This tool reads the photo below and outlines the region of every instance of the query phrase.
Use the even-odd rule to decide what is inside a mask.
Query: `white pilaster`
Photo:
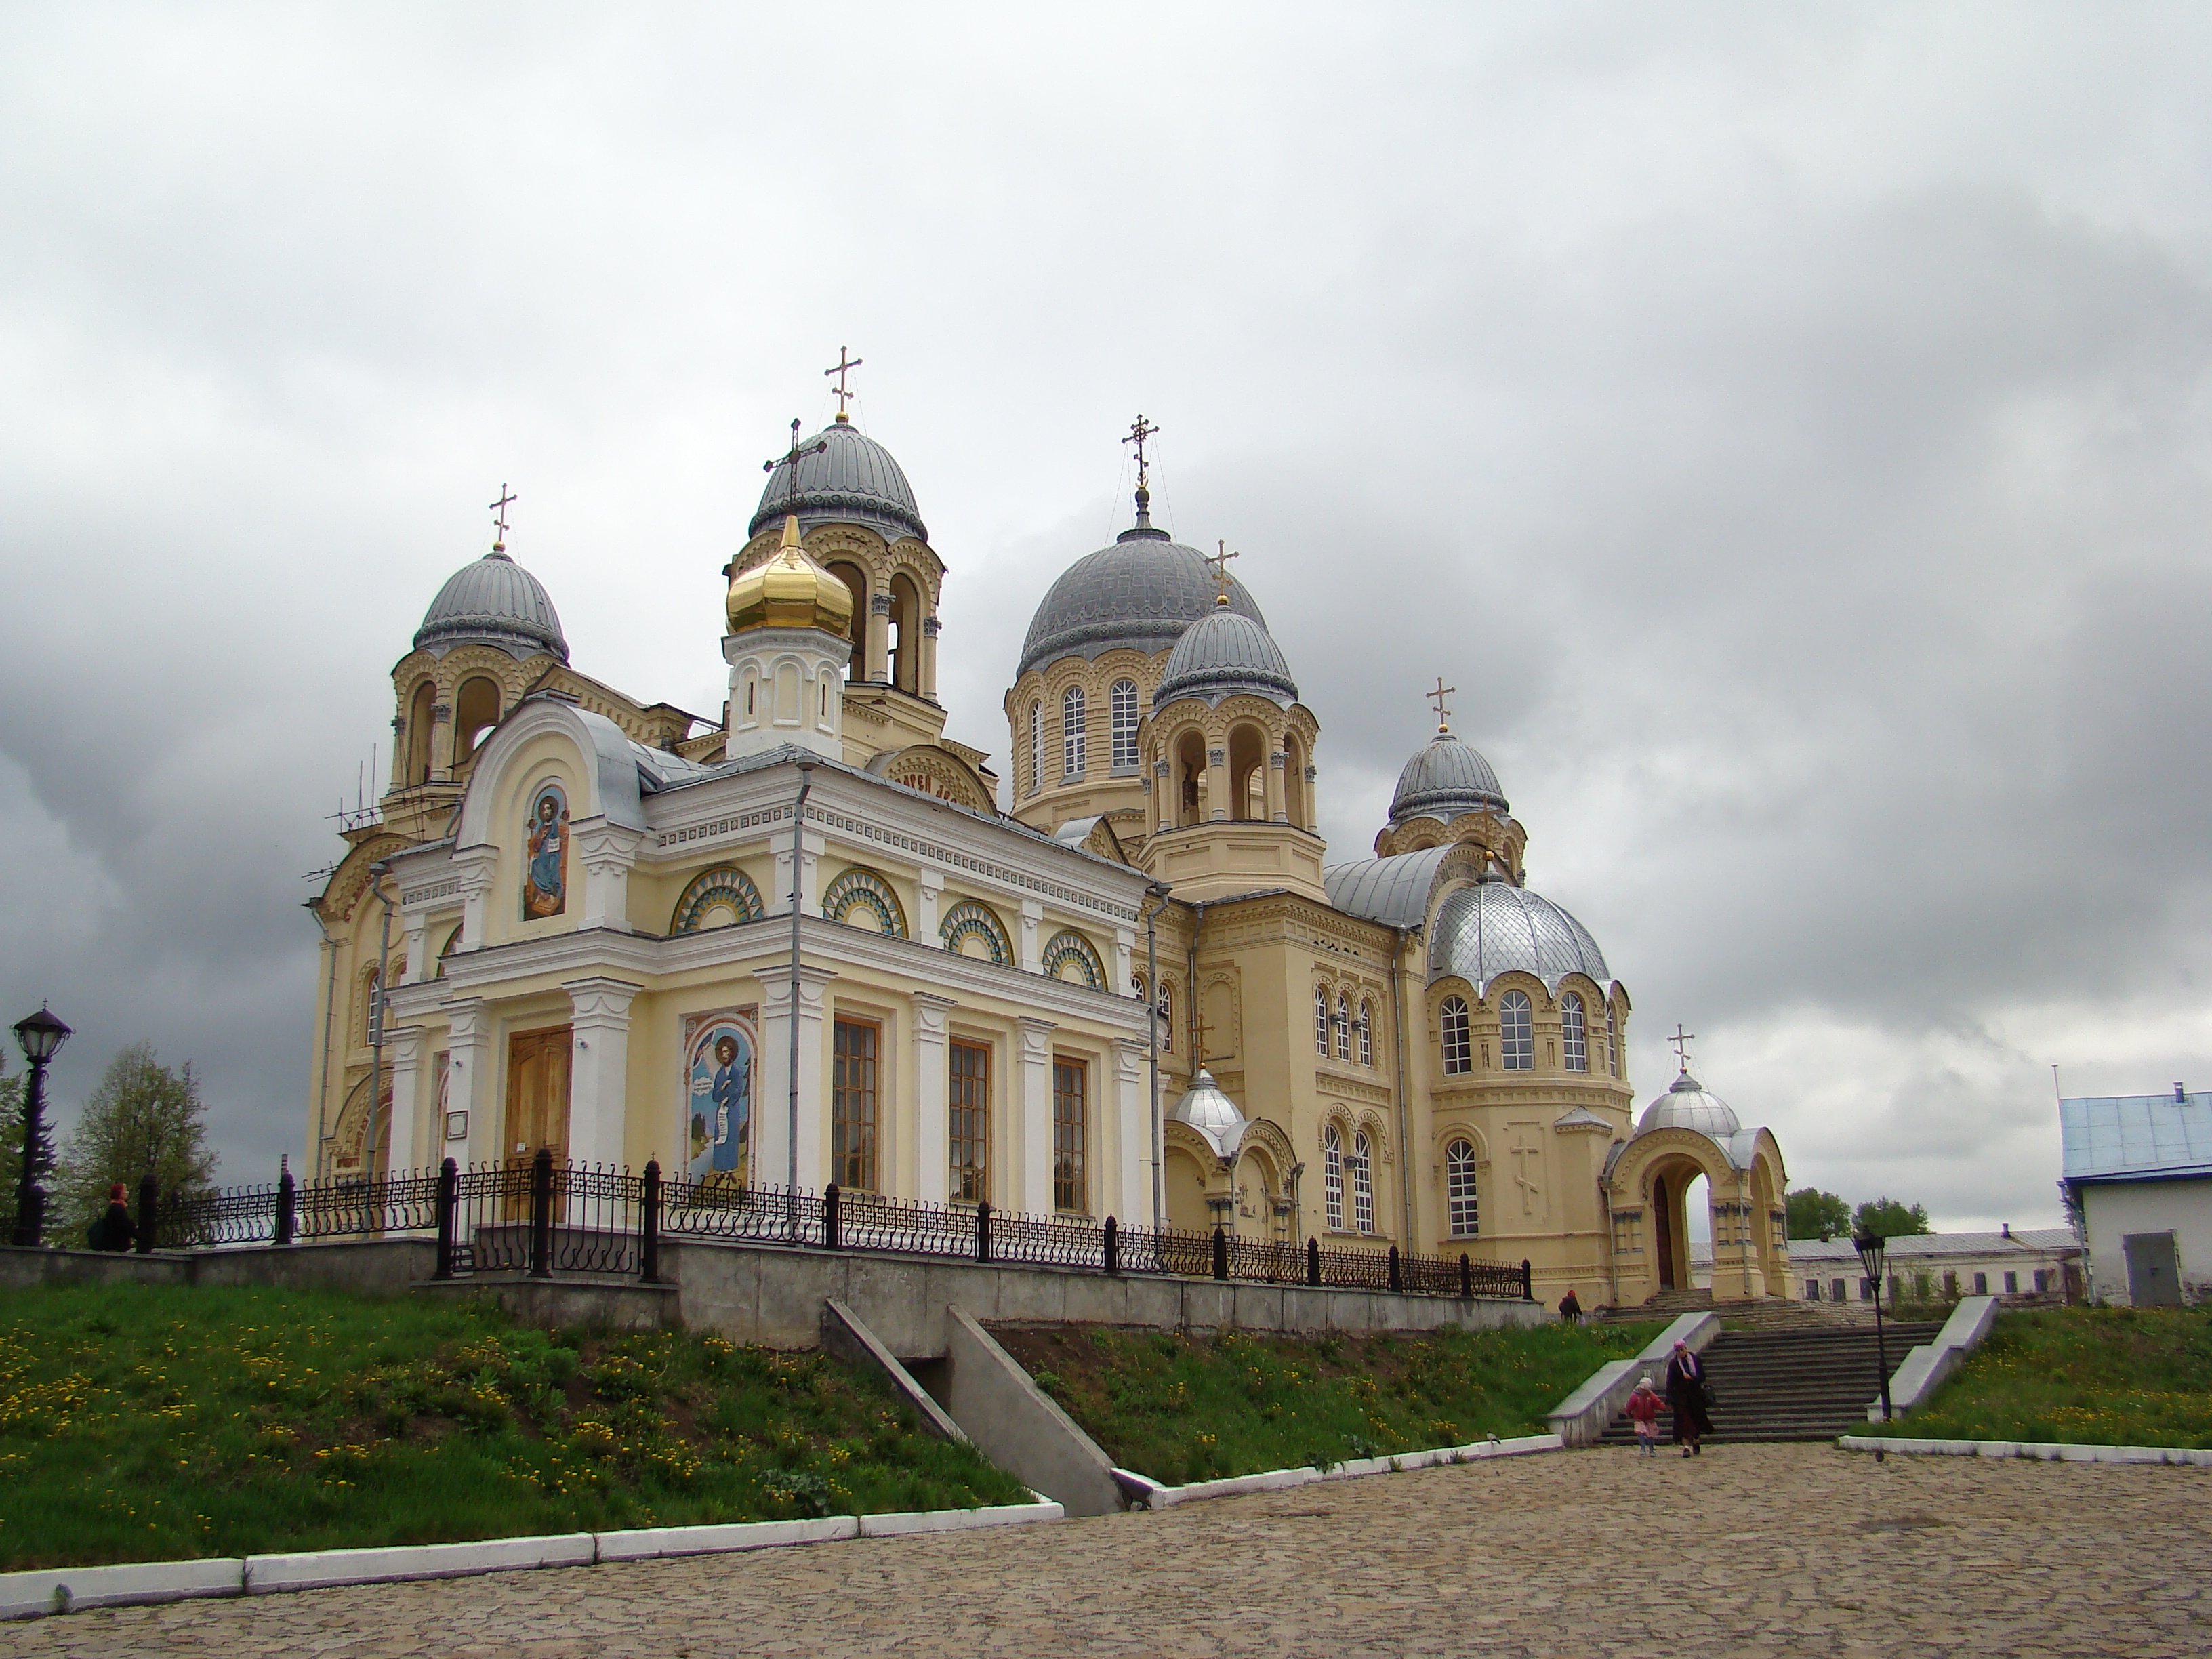
[[[1021,901],[1020,936],[1017,943],[1019,966],[1024,971],[1035,973],[1042,970],[1042,925],[1044,912],[1042,902],[1026,898]]]
[[[1147,1045],[1140,1041],[1122,1037],[1116,1045],[1115,1094],[1118,1158],[1114,1187],[1102,1193],[1102,1203],[1126,1225],[1149,1226],[1152,1222],[1152,1188],[1150,1106],[1146,1066]]]
[[[613,978],[593,976],[563,984],[572,1001],[568,1158],[585,1164],[620,1164],[623,1160],[627,1107],[627,1069],[630,1006],[641,987]]]
[[[574,825],[575,843],[586,872],[582,927],[630,931],[627,913],[627,880],[645,837],[643,831],[612,824],[602,817]]]
[[[791,982],[787,967],[766,969],[762,977],[762,1039],[759,1071],[760,1091],[756,1101],[757,1160],[753,1177],[755,1182],[781,1187],[791,1180],[790,1070]],[[797,1185],[818,1191],[827,1182],[828,1127],[831,1107],[824,1070],[824,987],[836,977],[836,971],[802,963],[799,976]]]
[[[927,864],[917,868],[915,879],[917,901],[914,937],[920,942],[929,945],[939,945],[944,881],[943,872]]]
[[[388,1144],[388,1170],[394,1175],[422,1168],[424,1161],[416,1146],[426,1052],[424,1033],[419,1028],[387,1026],[385,1035],[385,1059],[391,1069],[392,1099]]]
[[[443,1141],[441,1157],[452,1156],[461,1166],[495,1155],[491,1094],[495,1068],[493,1048],[493,1019],[488,1005],[478,998],[450,1001],[441,1006],[450,1024],[447,1109],[467,1113],[467,1134],[459,1141]]]
[[[1018,1097],[1014,1117],[1018,1133],[1014,1167],[1019,1173],[1018,1191],[1008,1194],[1006,1207],[1029,1213],[1047,1214],[1053,1212],[1052,1160],[1052,1036],[1056,1023],[1027,1016],[1017,1019],[1018,1054]]]
[[[765,914],[788,917],[790,911],[792,847],[788,825],[778,827],[773,833],[775,891],[763,897]],[[803,916],[819,914],[818,864],[827,843],[822,836],[810,830],[801,836],[800,911]]]
[[[452,855],[451,866],[461,886],[464,900],[464,917],[459,949],[480,949],[486,942],[487,904],[495,883],[498,849],[486,846]]]
[[[432,977],[433,965],[428,959],[428,937],[429,919],[426,911],[418,909],[411,913],[402,910],[405,957],[404,971],[398,981],[402,984],[417,983]]]
[[[1117,927],[1115,932],[1115,949],[1110,968],[1110,988],[1116,995],[1133,996],[1133,961],[1135,937],[1133,928]]]
[[[916,1167],[915,1196],[924,1202],[944,1203],[949,1198],[949,1091],[948,1018],[957,1000],[934,994],[915,992],[912,997],[916,1085],[915,1111]]]

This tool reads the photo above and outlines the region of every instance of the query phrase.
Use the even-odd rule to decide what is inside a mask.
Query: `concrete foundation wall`
[[[259,1246],[187,1253],[120,1254],[75,1250],[0,1247],[0,1286],[19,1287],[41,1284],[92,1285],[125,1283],[263,1285],[289,1289],[328,1289],[368,1296],[404,1296],[415,1280],[428,1279],[435,1267],[435,1246],[432,1240],[410,1238],[308,1243],[283,1247]]]

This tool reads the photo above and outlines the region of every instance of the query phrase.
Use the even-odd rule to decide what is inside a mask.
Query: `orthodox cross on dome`
[[[1437,710],[1439,733],[1449,732],[1447,697],[1456,693],[1457,687],[1446,686],[1438,675],[1435,688],[1424,694],[1425,699],[1433,702]]]
[[[502,482],[501,497],[487,506],[495,512],[495,536],[493,551],[498,553],[504,552],[504,537],[507,527],[506,508],[520,498],[509,490],[506,483]]]
[[[855,394],[849,392],[846,383],[847,374],[851,368],[861,366],[863,359],[848,359],[846,347],[840,345],[840,363],[823,371],[825,377],[836,376],[837,383],[833,394],[840,403],[836,420],[839,423],[846,423],[848,419],[846,409],[847,401]]]
[[[1228,562],[1240,556],[1241,553],[1231,552],[1225,549],[1225,539],[1217,539],[1217,555],[1206,557],[1204,562],[1213,570],[1218,586],[1217,603],[1225,605],[1228,601],[1230,579],[1227,568]]]
[[[1193,998],[1190,1018],[1193,1063],[1197,1071],[1206,1069],[1206,1042],[1208,1028],[1204,1013],[1204,997],[1200,994]]]
[[[1126,444],[1134,444],[1137,461],[1138,476],[1135,493],[1136,522],[1139,528],[1150,528],[1148,465],[1145,447],[1146,441],[1161,429],[1151,423],[1139,413],[1128,434],[1121,441]]]
[[[795,495],[797,489],[796,465],[803,457],[823,453],[828,447],[826,440],[818,440],[811,446],[802,447],[799,441],[801,421],[795,417],[791,421],[792,445],[784,455],[769,459],[763,463],[763,471],[773,472],[778,466],[788,465],[793,472],[793,490]]]
[[[1681,1075],[1688,1076],[1688,1046],[1695,1038],[1695,1034],[1686,1033],[1679,1021],[1675,1033],[1665,1041],[1676,1048]]]

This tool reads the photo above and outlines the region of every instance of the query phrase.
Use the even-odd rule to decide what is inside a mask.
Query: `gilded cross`
[[[1198,1069],[1204,1069],[1206,1063],[1206,1038],[1208,1029],[1204,1014],[1204,997],[1200,994],[1193,998],[1191,1018],[1191,1035],[1194,1064]]]
[[[860,366],[863,360],[848,358],[846,347],[840,345],[840,363],[823,371],[825,377],[836,376],[837,384],[833,395],[839,400],[838,421],[847,420],[846,404],[850,398],[856,395],[850,392],[846,383],[846,376],[849,369]]]
[[[1665,1041],[1676,1048],[1682,1074],[1686,1076],[1688,1073],[1688,1044],[1695,1039],[1695,1034],[1686,1033],[1679,1021],[1676,1032]]]
[[[813,446],[802,447],[799,441],[801,421],[795,417],[791,421],[792,444],[790,449],[782,456],[769,459],[763,463],[763,471],[771,472],[780,465],[789,465],[793,472],[793,490],[795,495],[797,487],[796,471],[799,460],[805,456],[822,453],[828,447],[826,440],[818,440]]]
[[[1138,489],[1148,491],[1148,465],[1145,447],[1150,437],[1157,434],[1160,428],[1148,422],[1140,412],[1123,443],[1134,445],[1138,468]]]
[[[1242,555],[1225,550],[1225,539],[1217,539],[1218,554],[1208,557],[1203,561],[1212,568],[1217,580],[1218,596],[1224,599],[1227,597],[1229,587],[1228,563]]]
[[[1425,700],[1431,701],[1437,708],[1440,731],[1449,731],[1449,710],[1447,702],[1449,696],[1456,694],[1457,687],[1447,687],[1438,675],[1435,688],[1425,695]]]
[[[494,502],[487,505],[495,513],[495,550],[503,550],[505,532],[507,528],[506,508],[520,498],[509,491],[507,483],[502,482],[501,497]]]

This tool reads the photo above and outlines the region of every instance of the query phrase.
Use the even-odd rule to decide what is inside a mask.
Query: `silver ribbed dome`
[[[799,446],[809,451],[818,442],[827,446],[821,453],[802,453],[795,465],[781,461],[772,470],[748,530],[749,538],[787,514],[797,514],[805,530],[831,521],[864,524],[891,542],[907,537],[928,541],[911,486],[890,452],[842,420]]]
[[[1237,1152],[1249,1125],[1233,1102],[1219,1089],[1210,1071],[1201,1066],[1189,1088],[1168,1113],[1170,1119],[1188,1125],[1203,1136],[1218,1158],[1232,1158]]]
[[[1508,812],[1509,807],[1493,769],[1480,753],[1446,730],[1441,730],[1407,763],[1399,777],[1389,817],[1393,827],[1415,817],[1432,817],[1446,822],[1470,811]]]
[[[1217,604],[1211,612],[1185,630],[1171,651],[1152,702],[1157,708],[1183,696],[1198,696],[1214,705],[1233,695],[1255,695],[1288,708],[1299,696],[1283,653],[1263,624],[1225,605]]]
[[[1583,974],[1602,987],[1609,982],[1608,970],[1597,945],[1587,929],[1563,908],[1525,888],[1501,881],[1490,881],[1451,893],[1438,908],[1429,951],[1429,981],[1455,975],[1467,980],[1480,995],[1499,973],[1520,970],[1537,976],[1553,992],[1571,972]]]
[[[1203,555],[1149,525],[1123,532],[1115,542],[1075,562],[1055,580],[1032,617],[1016,675],[1073,654],[1092,659],[1111,648],[1129,647],[1149,654],[1170,648],[1189,625],[1213,610],[1218,585]],[[1230,580],[1231,608],[1265,627],[1264,617],[1247,590],[1232,576]]]
[[[1668,1092],[1650,1103],[1635,1131],[1639,1135],[1658,1129],[1675,1127],[1691,1129],[1717,1141],[1724,1141],[1739,1132],[1741,1127],[1736,1114],[1723,1100],[1704,1091],[1702,1085],[1686,1071],[1676,1079]]]
[[[547,651],[566,663],[569,653],[555,608],[542,584],[496,547],[481,559],[464,567],[447,580],[432,603],[412,643],[439,655],[463,643],[482,643],[498,647],[521,659]]]

